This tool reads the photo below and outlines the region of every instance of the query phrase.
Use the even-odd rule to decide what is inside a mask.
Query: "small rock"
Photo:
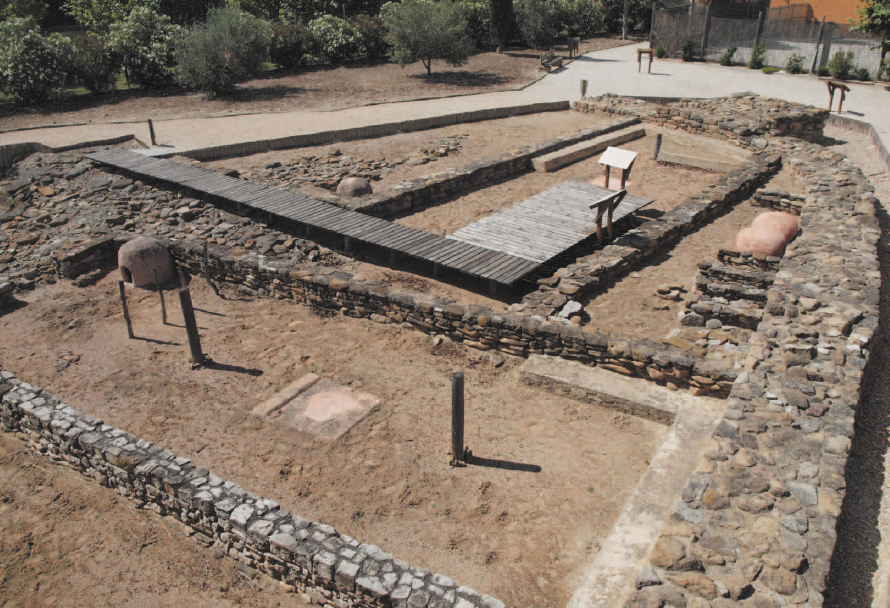
[[[505,363],[504,357],[498,354],[492,354],[488,356],[493,367],[498,368],[502,367]]]
[[[635,581],[635,585],[638,590],[644,587],[658,585],[662,584],[662,582],[655,571],[650,565],[645,566],[640,574]]]
[[[59,372],[63,371],[68,368],[70,364],[69,362],[64,360],[60,360],[55,363],[55,369],[58,373]]]

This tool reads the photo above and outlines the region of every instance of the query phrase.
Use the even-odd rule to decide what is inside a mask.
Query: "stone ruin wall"
[[[259,256],[231,257],[225,248],[211,247],[213,278],[248,286],[272,297],[289,298],[380,322],[400,322],[430,333],[444,333],[475,348],[495,348],[518,356],[537,351],[653,378],[664,372],[694,383],[696,375],[730,391],[726,415],[713,434],[713,445],[688,484],[625,605],[630,607],[672,605],[692,608],[801,605],[821,606],[846,482],[844,476],[861,382],[878,319],[879,269],[875,250],[879,235],[873,190],[863,174],[836,154],[805,142],[765,134],[743,143],[790,164],[807,194],[801,205],[802,234],[788,248],[769,291],[763,317],[752,336],[744,366],[717,381],[705,363],[653,342],[622,340],[540,320],[529,314],[494,315],[478,306],[456,304],[428,295],[397,292],[382,284],[356,282],[349,274],[316,267],[265,263]],[[200,532],[196,540],[221,544],[230,553],[300,589],[314,590],[337,605],[405,605],[408,597],[432,606],[498,606],[498,601],[452,585],[448,579],[408,567],[375,548],[338,535],[328,527],[299,518],[164,451],[77,413],[4,373],[2,420],[6,429],[159,512],[174,514]],[[120,243],[104,238],[58,259],[62,276],[91,255],[95,264]],[[174,246],[174,255],[199,273],[201,254],[198,244]],[[744,267],[764,262],[722,251],[721,256]]]

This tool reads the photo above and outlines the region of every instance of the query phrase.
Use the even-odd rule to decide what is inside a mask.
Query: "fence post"
[[[460,372],[455,372],[452,376],[452,457],[451,466],[466,466],[464,440],[464,375]]]
[[[831,44],[835,27],[835,23],[829,22],[826,29],[820,62],[820,66],[826,65],[830,57]]]
[[[822,41],[825,25],[825,21],[826,17],[823,16],[818,33],[815,47],[813,60],[809,73],[811,76],[815,71],[817,62],[819,58],[819,47]]]
[[[703,61],[706,61],[707,48],[710,25],[710,16],[711,4],[709,3],[706,8],[705,21],[704,28],[701,45],[701,57]]]
[[[182,287],[178,290],[186,331],[191,353],[191,358],[194,366],[202,366],[205,362],[205,357],[201,348],[200,337],[195,317],[193,305],[190,295],[190,291],[188,287]]]

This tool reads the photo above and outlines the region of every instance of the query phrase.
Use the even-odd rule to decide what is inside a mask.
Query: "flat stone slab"
[[[633,126],[622,130],[607,134],[532,159],[533,168],[538,172],[549,172],[590,157],[604,151],[611,146],[622,144],[645,136],[646,130],[641,126]]]
[[[661,151],[657,158],[658,161],[697,168],[701,169],[727,173],[740,167],[741,163],[727,159],[722,161],[719,157],[703,158],[675,153]]]
[[[343,435],[375,408],[383,403],[383,399],[368,393],[348,388],[314,374],[307,374],[255,408],[251,413],[274,423],[282,424],[311,435],[317,440],[327,442],[334,441]]]

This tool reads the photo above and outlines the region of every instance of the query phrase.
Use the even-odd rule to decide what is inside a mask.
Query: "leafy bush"
[[[603,31],[605,22],[605,15],[602,4],[593,0],[554,0],[557,30],[567,32],[569,36],[591,36]]]
[[[380,18],[367,15],[360,15],[351,22],[358,44],[359,52],[363,54],[369,59],[377,60],[386,57],[389,51],[389,45],[386,41],[387,28],[385,24]]]
[[[878,73],[878,79],[890,79],[890,58],[885,59],[879,68]]]
[[[133,82],[145,88],[152,88],[170,84],[173,80],[173,75],[169,68],[173,65],[175,43],[185,33],[182,27],[172,24],[169,18],[146,7],[138,7],[133,9],[124,21],[111,25],[106,41],[108,50],[121,56],[128,82]]]
[[[261,71],[263,62],[267,58],[272,34],[269,23],[241,11],[237,4],[230,3],[218,8],[209,9],[205,23],[198,26],[177,41],[176,54],[178,61],[176,72],[177,80],[184,86],[217,95],[233,90],[236,83]]]
[[[819,66],[817,69],[817,75],[820,77],[826,77],[830,75],[830,72],[828,67],[823,65],[824,66]]]
[[[785,71],[790,74],[799,74],[803,72],[803,63],[805,59],[804,55],[796,54],[792,54],[789,58],[787,62],[785,67]]]
[[[513,0],[489,0],[490,14],[490,30],[493,41],[499,46],[505,45],[511,38],[513,34],[515,25],[515,18],[513,6]]]
[[[467,61],[469,53],[473,51],[473,42],[466,33],[467,25],[461,6],[449,0],[441,0],[435,3],[428,0],[403,0],[399,3],[387,3],[381,10],[381,17],[385,22],[389,30],[387,38],[393,49],[393,60],[403,65],[420,60],[427,69],[427,73],[431,74],[431,61],[437,59],[443,60],[450,65],[459,66]]]
[[[777,67],[771,66],[766,66],[760,69],[765,74],[773,74],[780,71],[781,70]]]
[[[658,45],[655,50],[655,54],[657,58],[663,58],[667,55],[666,50],[663,46],[659,45]]]
[[[491,22],[491,15],[489,3],[483,0],[463,0],[461,3],[464,9],[464,15],[467,21],[467,33],[477,46],[489,46],[492,40],[490,24]]]
[[[752,53],[746,66],[750,69],[760,69],[764,67],[764,55],[766,51],[766,45],[762,42],[758,42],[752,50]]]
[[[694,60],[694,48],[695,44],[692,38],[687,37],[682,40],[681,46],[681,57],[684,62],[689,62]]]
[[[732,66],[733,64],[732,59],[735,53],[738,49],[737,45],[732,45],[727,48],[725,52],[719,57],[718,61],[721,66]]]
[[[331,63],[340,63],[349,59],[358,52],[358,42],[355,31],[349,23],[331,15],[325,15],[309,22],[309,29],[318,42],[320,54]]]
[[[57,34],[44,36],[34,18],[13,18],[0,23],[0,89],[17,99],[26,102],[34,102],[57,96],[65,82],[70,66],[73,46],[70,40]]]
[[[298,66],[306,54],[318,53],[317,44],[310,30],[304,25],[278,22],[272,25],[272,37],[270,45],[270,61],[282,67],[288,68]]]
[[[114,87],[115,81],[122,68],[121,57],[107,48],[103,40],[92,36],[78,38],[74,43],[72,69],[76,82],[95,94],[107,91]]]
[[[553,5],[547,0],[515,0],[514,7],[517,28],[522,39],[528,45],[536,48],[543,43],[550,41],[557,31]]]
[[[30,17],[40,24],[47,12],[48,7],[46,3],[41,0],[7,0],[0,4],[0,21],[3,21],[14,18],[26,18]]]
[[[868,81],[870,78],[870,73],[868,69],[863,67],[858,69],[856,73],[856,76],[859,81]]]
[[[854,53],[851,51],[838,51],[830,60],[828,64],[828,69],[831,76],[841,80],[846,80],[849,76],[854,67],[853,63]]]
[[[628,30],[648,31],[651,26],[652,4],[647,0],[628,0]],[[622,31],[624,8],[624,0],[602,0],[601,4],[604,21],[604,27],[606,31],[616,33]]]

